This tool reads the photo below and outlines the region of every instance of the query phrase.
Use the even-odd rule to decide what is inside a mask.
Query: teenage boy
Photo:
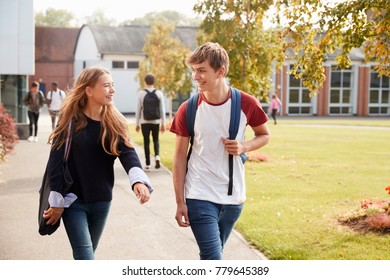
[[[194,126],[194,138],[191,155],[187,163],[187,154],[190,138],[186,121],[186,113],[188,101],[180,106],[173,120],[170,131],[176,134],[176,142],[173,160],[173,180],[177,206],[176,221],[180,227],[191,227],[200,250],[200,260],[216,260],[221,259],[224,246],[242,210],[246,195],[244,172],[244,167],[240,154],[258,149],[267,144],[269,140],[269,132],[267,124],[268,117],[255,97],[240,90],[241,106],[239,130],[235,139],[229,140],[229,128],[231,108],[231,91],[225,79],[229,69],[229,58],[225,50],[217,43],[208,42],[194,50],[185,61],[192,68],[192,78],[197,84],[199,95],[197,110]],[[231,195],[228,194],[229,174],[229,154],[233,155],[233,190]],[[245,129],[247,124],[252,128],[254,136],[251,140],[245,140]]]
[[[52,90],[47,93],[47,95],[46,99],[48,108],[51,118],[52,125],[52,129],[54,130],[56,126],[57,119],[62,103],[66,96],[66,93],[62,90],[58,88],[58,83],[56,82],[52,82]]]

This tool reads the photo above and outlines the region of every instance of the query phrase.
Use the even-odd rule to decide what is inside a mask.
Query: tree
[[[44,12],[37,12],[35,15],[35,25],[37,26],[58,27],[74,27],[75,18],[74,14],[66,10],[62,9],[57,9],[49,8]]]
[[[389,62],[390,48],[390,14],[388,10],[390,0],[361,0],[339,1],[293,0],[277,0],[276,4],[280,12],[285,15],[287,22],[284,33],[285,49],[290,48],[294,51],[297,61],[294,65],[293,73],[303,80],[304,85],[308,87],[312,94],[316,94],[326,78],[323,72],[323,63],[330,53],[337,52],[337,63],[340,69],[348,68],[351,64],[349,53],[354,48],[362,48],[365,54],[366,62],[372,62],[376,64],[374,68],[382,75],[390,76]]]
[[[91,16],[87,16],[85,19],[87,24],[100,25],[110,26],[114,26],[117,25],[117,24],[115,19],[111,19],[106,17],[103,10],[102,9],[98,9],[94,11]]]
[[[352,48],[362,48],[366,56],[366,62],[372,62],[376,64],[375,69],[382,75],[389,76],[390,28],[390,14],[388,10],[390,0],[277,0],[205,0],[195,5],[194,10],[205,17],[201,25],[202,30],[206,36],[201,36],[201,40],[212,40],[218,42],[225,47],[231,60],[231,68],[229,76],[232,84],[240,87],[256,96],[261,92],[267,92],[270,87],[269,78],[273,70],[273,66],[280,66],[287,58],[295,62],[291,72],[297,78],[302,78],[304,86],[308,87],[312,95],[317,94],[325,79],[323,63],[327,59],[329,54],[337,52],[337,64],[342,69],[348,67],[351,63],[349,55]],[[266,19],[273,23],[272,27],[266,30],[263,24]],[[264,15],[271,11],[273,15],[269,19]]]
[[[118,24],[115,19],[107,18],[104,13],[104,11],[100,9],[96,9],[91,15],[86,17],[82,19],[75,17],[73,13],[67,10],[61,9],[57,9],[49,8],[44,12],[37,12],[35,15],[35,22],[36,26],[61,27],[67,28],[70,27],[80,27],[84,23],[98,25],[114,26]]]
[[[230,59],[230,66],[228,77],[231,85],[239,88],[258,97],[265,97],[271,88],[271,83],[270,78],[276,62],[279,66],[283,59],[282,44],[279,32],[271,32],[264,29],[263,24],[264,14],[270,7],[273,2],[272,0],[205,0],[195,5],[194,10],[205,17],[200,27],[203,32],[199,38],[199,43],[206,41],[215,41],[222,45],[226,50]]]
[[[143,77],[149,72],[153,73],[156,77],[155,82],[156,87],[161,89],[170,99],[170,109],[169,118],[172,119],[172,100],[178,91],[185,92],[189,92],[192,87],[191,74],[185,63],[185,59],[190,51],[179,39],[173,37],[174,25],[172,24],[157,22],[151,27],[151,31],[147,36],[143,51],[146,55],[145,59],[140,62],[139,67],[138,78],[141,88],[145,87]]]
[[[177,26],[198,26],[200,22],[196,19],[190,18],[183,14],[176,11],[167,10],[160,12],[151,12],[146,14],[142,17],[140,17],[130,20],[126,20],[119,25],[145,25],[150,26],[157,22],[166,23],[172,23]]]

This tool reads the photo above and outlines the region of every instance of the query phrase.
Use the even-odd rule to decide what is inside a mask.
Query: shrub
[[[268,161],[268,156],[264,154],[261,154],[256,151],[252,151],[247,153],[248,161],[253,162],[263,162]]]
[[[19,139],[14,119],[10,114],[4,107],[2,103],[0,103],[0,163],[5,161],[8,154],[9,154],[14,150],[15,146]]]
[[[367,224],[368,228],[374,231],[388,231],[390,228],[390,217],[388,213],[378,213],[380,214],[373,215],[366,218],[365,221]]]
[[[386,200],[378,199],[369,199],[361,201],[359,209],[350,212],[340,217],[339,220],[342,224],[347,225],[356,230],[369,231],[385,233],[390,233],[390,201]],[[384,188],[390,196],[390,186]]]

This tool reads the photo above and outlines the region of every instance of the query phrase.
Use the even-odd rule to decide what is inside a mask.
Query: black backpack
[[[146,94],[143,101],[143,116],[145,120],[153,120],[160,119],[160,100],[157,96],[155,88],[152,92],[150,92],[146,89],[145,88]]]

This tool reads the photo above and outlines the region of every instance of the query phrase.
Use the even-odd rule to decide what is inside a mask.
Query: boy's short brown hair
[[[220,69],[221,67],[225,67],[226,71],[225,72],[225,76],[227,75],[229,68],[229,58],[226,51],[222,46],[217,43],[208,42],[200,46],[190,53],[186,60],[186,64],[190,66],[194,64],[199,64],[205,62],[203,61],[208,61],[211,67],[216,71]]]
[[[154,85],[155,81],[155,76],[151,73],[149,73],[145,76],[144,80],[147,85]]]
[[[39,87],[39,82],[35,81],[33,81],[31,85],[31,87],[36,88],[34,87]]]

